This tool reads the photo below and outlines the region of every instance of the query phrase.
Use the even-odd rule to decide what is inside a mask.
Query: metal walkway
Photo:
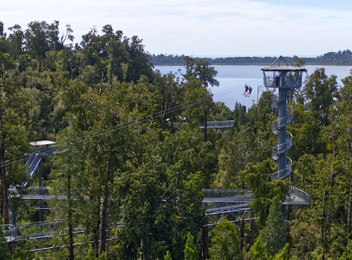
[[[227,120],[225,121],[207,121],[207,129],[226,129],[233,128],[234,126],[234,120]],[[202,129],[204,129],[204,125],[199,127]]]
[[[249,190],[219,189],[205,189],[204,192],[203,204],[206,209],[205,216],[209,217],[209,225],[216,225],[219,220],[228,215],[239,216],[234,222],[247,220],[252,218],[246,218],[250,212],[250,207],[253,197],[253,193]],[[43,157],[50,155],[57,154],[52,147],[44,147],[33,152],[26,163],[26,165],[29,169],[26,173],[28,180],[21,185],[26,188],[24,194],[19,195],[15,187],[10,187],[10,196],[20,197],[23,200],[32,200],[37,201],[58,199],[56,200],[66,200],[68,196],[62,195],[55,195],[49,187],[27,187],[28,183],[33,177],[38,168]],[[18,241],[24,238],[33,239],[49,238],[56,234],[61,221],[42,221],[33,223],[14,225],[2,225],[7,242]],[[289,193],[283,203],[285,205],[310,205],[310,196],[298,188],[291,186]],[[232,127],[234,121],[230,120],[222,124],[216,124],[220,128]],[[83,228],[77,227],[74,232],[81,232]],[[212,128],[216,128],[215,123]],[[123,223],[118,224],[123,226]]]
[[[37,239],[42,239],[51,238],[56,235],[66,235],[68,231],[62,230],[58,233],[59,226],[65,224],[60,220],[55,220],[53,221],[44,221],[25,224],[20,224],[15,226],[10,224],[6,225],[2,225],[4,232],[5,238],[7,242],[17,242],[26,239],[32,240]],[[76,234],[83,233],[86,229],[83,227],[77,227],[73,229],[73,233]],[[122,222],[117,222],[113,227],[121,227],[125,224]]]
[[[216,189],[204,189],[204,195],[203,204],[206,208],[205,216],[212,220],[209,225],[213,225],[220,220],[210,218],[212,217],[232,214],[233,215],[237,214],[239,217],[238,221],[244,220],[244,217],[250,213],[250,205],[252,201],[253,195],[250,190]],[[33,239],[46,238],[54,235],[61,221],[43,221],[41,222],[31,223],[23,225],[3,225],[3,228],[7,241],[17,241],[21,239],[24,234],[26,238]],[[291,187],[289,194],[283,204],[286,205],[310,205],[310,199],[309,195],[295,187]],[[50,194],[50,189],[42,188],[42,194],[26,194],[21,197],[24,200],[49,200],[53,199],[64,200],[68,197],[64,195],[56,195]],[[31,188],[27,190],[33,193],[37,193],[40,190]],[[118,223],[122,225],[124,223]]]
[[[253,195],[250,190],[218,189],[204,189],[204,195],[203,204],[206,208],[205,216],[207,216],[209,220],[208,226],[215,225],[225,216],[232,215],[237,217],[234,222],[252,219],[254,218],[245,218],[251,213],[250,209],[250,205],[252,201]],[[49,238],[56,234],[59,226],[63,222],[59,221],[46,221],[24,224],[20,224],[15,226],[11,225],[3,225],[5,237],[8,242],[14,241],[18,241],[24,238],[29,239],[36,239]],[[283,204],[286,205],[310,205],[310,197],[311,196],[295,187],[291,187],[289,194]],[[64,200],[68,198],[63,195],[57,196],[50,193],[50,188],[45,188],[41,191],[45,194],[28,194],[22,196],[22,200],[48,200],[55,199]],[[33,193],[37,193],[40,189],[30,188],[26,190]],[[83,227],[77,227],[74,232],[78,233],[83,231]],[[123,222],[119,222],[117,226],[122,226]]]
[[[31,154],[29,158],[25,164],[25,166],[29,168],[29,169],[26,173],[28,180],[22,183],[22,186],[25,187],[28,185],[28,181],[32,179],[34,174],[37,170],[42,160],[42,158],[47,156],[56,154],[54,147],[42,147],[44,148],[37,149]]]

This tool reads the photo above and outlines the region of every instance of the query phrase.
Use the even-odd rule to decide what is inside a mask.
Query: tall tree
[[[238,236],[238,233],[234,224],[230,223],[227,219],[225,219],[215,226],[211,233],[211,244],[209,249],[210,259],[243,259],[243,255],[241,250],[240,243]]]
[[[211,65],[207,62],[202,60],[196,59],[186,56],[184,59],[186,72],[184,76],[187,80],[187,81],[194,80],[199,80],[202,84],[204,87],[213,86],[219,86],[219,82],[216,79],[217,72],[214,68],[209,66]]]
[[[251,163],[247,164],[246,168],[241,172],[245,179],[248,186],[253,192],[253,199],[251,203],[251,207],[259,216],[259,225],[264,226],[270,211],[270,207],[274,198],[279,197],[283,201],[288,191],[288,183],[284,181],[271,181],[271,172],[273,171],[271,165],[271,161],[267,160],[265,161],[256,163],[256,164]]]
[[[0,46],[1,50],[0,59],[0,136],[0,160],[1,182],[1,211],[5,224],[9,224],[9,212],[8,189],[9,185],[14,184],[14,181],[24,179],[25,176],[19,177],[19,173],[23,170],[23,166],[17,163],[10,166],[6,164],[7,159],[11,158],[15,158],[24,152],[28,147],[27,141],[28,133],[25,128],[21,123],[24,121],[26,111],[21,111],[21,103],[26,104],[26,100],[24,99],[23,90],[19,85],[18,78],[14,70],[14,62],[8,53],[5,45],[3,45],[3,38],[0,38]],[[6,172],[11,168],[11,175]]]
[[[144,47],[141,40],[137,36],[133,36],[130,40],[126,39],[125,38],[124,43],[128,53],[128,66],[126,74],[126,81],[130,81],[135,82],[140,79],[142,75],[146,76],[151,82],[152,78],[152,70],[151,65],[149,61],[147,53],[144,51]]]
[[[198,258],[198,251],[194,240],[195,240],[193,235],[189,232],[187,234],[187,238],[184,251],[184,259],[187,260],[197,260]]]
[[[336,76],[333,75],[329,78],[325,73],[325,68],[321,68],[315,70],[302,90],[306,99],[306,105],[309,110],[317,117],[322,125],[328,125],[329,121],[328,122],[329,109],[330,105],[334,103],[337,96],[337,85]]]
[[[282,211],[282,207],[281,202],[278,197],[275,197],[271,205],[269,210],[269,214],[265,224],[265,227],[260,231],[262,236],[263,241],[266,245],[267,250],[269,254],[273,256],[280,251],[280,249],[284,247],[285,243],[286,229],[286,225],[284,217]]]

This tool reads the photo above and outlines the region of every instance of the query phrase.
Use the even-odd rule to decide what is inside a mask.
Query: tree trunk
[[[245,222],[242,218],[240,225],[240,246],[241,250],[243,250],[244,244],[244,236],[245,226]]]
[[[254,231],[255,227],[254,214],[252,211],[251,215],[250,226],[250,243],[253,244],[254,244],[255,240],[255,229]]]
[[[204,113],[204,142],[208,141],[207,140],[207,116],[208,118],[207,110],[205,110]]]
[[[92,221],[92,231],[91,235],[92,239],[92,244],[94,255],[96,258],[99,257],[99,237],[100,217],[100,196],[95,195],[92,197],[91,204],[93,208]]]
[[[109,189],[108,185],[109,183],[110,165],[110,161],[108,161],[107,165],[105,182],[104,187],[104,195],[102,208],[101,219],[100,248],[99,253],[100,255],[104,252],[106,251],[106,247],[107,229],[107,213],[108,205]]]
[[[69,172],[67,175],[67,194],[68,212],[68,225],[69,243],[69,259],[72,260],[74,259],[74,245],[73,234],[73,230],[72,207],[71,188],[71,175]]]
[[[287,205],[286,208],[286,219],[288,222],[289,223],[291,219],[292,205]],[[291,246],[292,244],[292,239],[290,233],[290,225],[287,225],[286,230],[286,240]]]
[[[204,260],[208,258],[209,257],[208,254],[208,226],[203,226],[202,233],[202,260]]]
[[[351,203],[352,189],[352,185],[350,185],[349,193],[348,198],[348,204],[347,221],[347,234],[348,236],[351,232],[351,207],[352,201]]]
[[[326,259],[325,258],[325,255],[326,239],[325,225],[326,221],[326,208],[325,206],[327,194],[327,190],[324,191],[324,192],[322,208],[321,223],[320,229],[321,233],[321,243],[323,251],[322,254],[322,260]]]
[[[1,136],[0,145],[0,154],[1,172],[2,192],[3,206],[2,210],[4,222],[4,224],[9,224],[9,217],[8,202],[7,185],[6,180],[5,161],[5,146],[4,142],[5,138],[3,132],[3,110],[0,110],[0,130],[2,134]]]
[[[161,114],[162,122],[162,130],[165,130],[166,128],[166,117],[165,119],[166,113],[166,105],[165,98],[163,95],[162,108]]]

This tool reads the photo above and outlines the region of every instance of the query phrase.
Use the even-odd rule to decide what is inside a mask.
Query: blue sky
[[[224,0],[98,0],[32,0],[1,0],[0,19],[7,27],[19,24],[25,30],[30,21],[45,21],[49,23],[58,20],[63,30],[66,24],[71,24],[77,42],[81,41],[81,36],[94,27],[100,32],[102,27],[107,24],[113,25],[114,30],[122,30],[125,36],[129,37],[136,35],[143,40],[145,50],[153,54],[175,54],[182,55],[219,57],[226,56],[276,56],[280,55],[291,56],[317,56],[332,51],[352,49],[352,1],[334,0]]]

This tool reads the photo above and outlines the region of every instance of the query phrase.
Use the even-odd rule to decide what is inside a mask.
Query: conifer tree
[[[0,259],[9,259],[10,257],[10,252],[7,246],[5,237],[3,232],[2,225],[0,225]],[[2,220],[0,224],[4,223],[2,222]]]
[[[240,247],[240,243],[235,225],[231,223],[226,219],[225,219],[215,227],[211,234],[212,236],[211,241],[211,245],[209,249],[210,259],[236,259],[238,260],[244,258]]]
[[[167,250],[165,255],[164,256],[163,260],[172,260],[172,257],[169,250]]]
[[[261,232],[261,234],[263,241],[266,245],[267,250],[270,255],[275,255],[285,244],[286,225],[284,217],[282,212],[282,208],[281,203],[278,197],[275,197],[271,205],[269,210],[269,214],[265,224],[267,224]]]
[[[198,258],[197,252],[197,248],[194,241],[194,237],[189,231],[187,234],[187,238],[185,247],[184,252],[184,259],[187,260],[197,260]]]

